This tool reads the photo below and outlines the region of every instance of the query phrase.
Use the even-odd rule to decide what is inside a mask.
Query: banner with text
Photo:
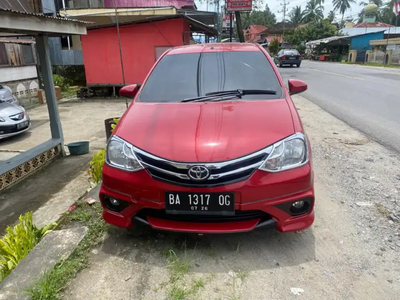
[[[243,11],[251,11],[252,9],[252,0],[226,0],[226,4],[227,10],[228,12]]]

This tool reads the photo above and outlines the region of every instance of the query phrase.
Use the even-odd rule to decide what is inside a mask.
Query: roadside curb
[[[0,284],[0,300],[25,300],[30,299],[30,295],[26,291],[40,279],[42,275],[53,269],[60,260],[68,259],[84,238],[88,230],[88,227],[79,227],[62,230],[55,230],[46,235],[17,266]],[[92,198],[98,202],[98,196],[101,186],[101,182],[98,185],[81,195],[73,201],[67,201],[68,205],[73,205],[85,199]],[[51,217],[54,222],[61,223],[65,214],[59,214]]]
[[[55,266],[60,260],[68,258],[84,237],[87,231],[87,227],[80,227],[76,228],[56,231],[53,231],[46,235],[43,239],[18,265],[11,273],[0,285],[0,300],[21,300],[30,299],[30,295],[26,291],[44,274]]]

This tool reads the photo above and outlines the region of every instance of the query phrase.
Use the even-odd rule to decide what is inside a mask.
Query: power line
[[[289,8],[288,7],[289,3],[290,4],[288,0],[282,0],[282,3],[280,5],[282,6],[282,10],[278,11],[278,13],[283,13],[283,30],[285,26],[286,14]]]

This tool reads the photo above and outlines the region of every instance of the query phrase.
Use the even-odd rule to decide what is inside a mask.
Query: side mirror
[[[128,85],[121,88],[119,92],[120,96],[124,97],[131,98],[133,99],[136,95],[139,89],[138,85],[136,84],[131,84],[133,85]]]
[[[301,93],[307,90],[308,86],[307,85],[304,81],[293,79],[289,79],[291,80],[288,80],[289,87],[289,91],[290,95],[292,95],[296,94]]]

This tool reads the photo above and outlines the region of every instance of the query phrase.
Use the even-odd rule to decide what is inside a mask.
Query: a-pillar
[[[49,50],[49,42],[47,36],[40,35],[36,37],[36,42],[37,50],[40,62],[40,68],[43,78],[44,87],[50,122],[50,126],[52,139],[60,140],[62,155],[65,156],[65,153],[63,145],[64,141],[63,133],[58,108],[53,79],[52,69],[51,64]]]

